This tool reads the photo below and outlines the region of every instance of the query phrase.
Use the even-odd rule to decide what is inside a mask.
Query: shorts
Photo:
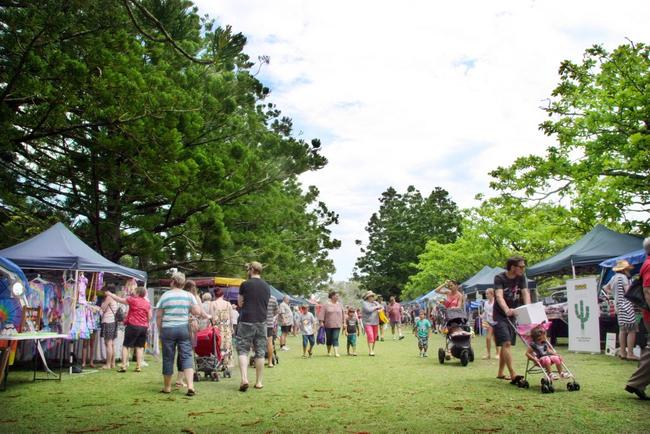
[[[619,327],[619,331],[628,332],[637,332],[639,331],[638,324],[636,323],[626,323],[620,322],[618,323]]]
[[[378,337],[378,332],[379,326],[377,325],[365,325],[365,330],[368,344],[369,343],[373,343],[377,341]]]
[[[314,346],[315,344],[315,338],[313,334],[309,335],[304,335],[302,336],[303,342],[303,348],[307,348],[307,344],[309,343],[310,348]]]
[[[418,347],[420,350],[429,348],[428,347],[428,343],[429,337],[427,336],[418,336]]]
[[[356,333],[354,334],[348,334],[347,337],[347,345],[354,347],[356,347],[357,341],[357,337]]]
[[[174,360],[177,349],[178,351],[176,361],[178,371],[180,372],[186,369],[193,368],[194,364],[193,359],[193,352],[190,334],[189,327],[185,325],[171,327],[162,327],[160,337],[162,345],[162,356],[163,362],[162,371],[164,376],[172,376],[174,367]]]
[[[561,357],[557,355],[550,355],[548,356],[544,356],[539,359],[540,364],[544,367],[546,368],[550,366],[552,364],[557,365],[561,365],[562,361]]]
[[[325,328],[326,338],[326,344],[327,346],[331,346],[338,347],[339,345],[339,337],[341,329],[339,328]]]
[[[111,323],[102,323],[101,326],[101,331],[100,336],[104,338],[106,340],[113,340],[116,338],[117,334],[117,322],[113,322]]]
[[[273,327],[267,327],[266,335],[268,339],[268,337],[275,337],[275,333],[276,329]]]
[[[282,333],[290,333],[292,330],[293,325],[282,325],[281,328]]]
[[[492,327],[496,346],[503,346],[504,343],[510,342],[512,346],[516,344],[516,335],[511,325],[505,320],[498,320]]]
[[[124,337],[123,346],[129,348],[144,348],[147,340],[148,331],[148,327],[128,325],[126,325]]]
[[[263,359],[265,355],[267,342],[266,329],[266,323],[254,323],[240,322],[238,324],[236,340],[236,348],[239,355],[247,355],[251,349],[251,346],[254,350],[254,358],[259,359]]]
[[[391,320],[390,322],[390,326],[393,327],[394,327],[401,324],[401,320],[394,320],[396,321]]]

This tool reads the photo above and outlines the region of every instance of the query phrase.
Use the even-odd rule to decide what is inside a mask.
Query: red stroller
[[[223,358],[221,350],[221,337],[219,328],[211,322],[208,328],[201,330],[196,333],[196,344],[194,348],[195,356],[195,370],[194,381],[200,381],[199,372],[203,372],[206,379],[210,378],[213,381],[219,381],[218,371],[224,371],[224,377],[230,377],[230,372],[223,364]]]

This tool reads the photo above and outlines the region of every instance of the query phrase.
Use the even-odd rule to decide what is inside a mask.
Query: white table
[[[49,332],[27,332],[11,335],[0,335],[0,341],[8,342],[19,341],[31,341],[40,342],[44,340],[57,339],[68,339],[68,335]],[[6,390],[9,364],[8,363],[11,347],[9,346],[0,350],[0,384],[2,384],[2,391]],[[61,380],[61,376],[63,363],[63,350],[65,346],[61,344],[61,354],[59,354],[59,374],[54,378],[47,377],[45,378],[36,378],[38,359],[36,354],[33,359],[34,365],[34,374],[33,381],[40,380]]]

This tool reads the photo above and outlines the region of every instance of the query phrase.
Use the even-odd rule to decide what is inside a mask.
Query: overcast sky
[[[262,54],[271,58],[258,77],[271,89],[270,100],[294,121],[295,130],[305,139],[320,138],[329,163],[323,170],[301,176],[304,185],[317,185],[327,206],[340,214],[340,223],[332,232],[344,245],[332,254],[337,270],[335,280],[348,280],[359,252],[354,239],[368,240],[364,229],[372,213],[378,210],[378,196],[390,185],[403,192],[410,183],[427,196],[436,185],[445,188],[462,208],[478,205],[473,197],[478,193],[490,194],[488,171],[511,162],[517,156],[542,152],[553,141],[539,132],[537,125],[546,118],[541,108],[558,82],[557,70],[563,59],[579,60],[585,49],[598,42],[610,50],[629,40],[650,43],[650,1],[434,1],[343,1],[195,0],[201,14],[208,14],[223,25],[229,24],[248,38],[247,52],[254,61]]]

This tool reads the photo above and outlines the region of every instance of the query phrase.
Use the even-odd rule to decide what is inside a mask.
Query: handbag
[[[326,334],[325,329],[324,327],[320,327],[317,334],[317,344],[325,344],[326,342]]]
[[[646,310],[650,310],[646,301],[645,297],[641,278],[639,276],[635,276],[631,281],[631,284],[624,296],[627,299],[634,305]]]
[[[380,309],[378,315],[380,324],[383,324],[381,325],[388,323],[388,319],[384,310],[382,309]]]

